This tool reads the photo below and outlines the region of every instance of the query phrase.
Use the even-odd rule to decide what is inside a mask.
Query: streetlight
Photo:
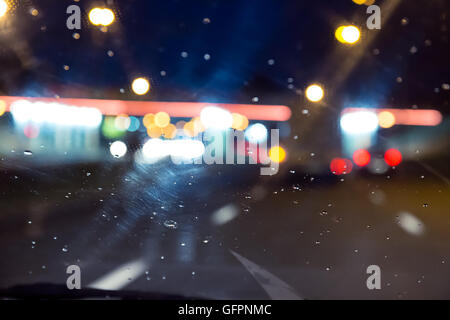
[[[132,89],[134,93],[138,95],[142,95],[146,94],[149,90],[150,88],[150,84],[148,80],[144,78],[136,78],[132,83]]]
[[[309,86],[308,86],[305,93],[308,100],[312,102],[318,102],[323,99],[324,95],[324,91],[322,87],[317,84],[313,84]]]
[[[92,24],[97,26],[99,25],[104,26],[108,26],[110,25],[114,22],[115,18],[113,11],[107,8],[93,8],[89,13],[89,19]]]
[[[349,44],[354,44],[359,41],[360,37],[360,31],[358,27],[352,25],[349,25],[345,26],[341,26],[337,28],[335,32],[335,36],[338,41],[342,43]]]
[[[0,18],[4,16],[8,10],[8,5],[4,0],[0,0]]]

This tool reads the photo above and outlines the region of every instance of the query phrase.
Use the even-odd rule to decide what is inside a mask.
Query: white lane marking
[[[293,288],[283,281],[277,277],[261,267],[242,256],[231,250],[230,251],[237,259],[252,275],[255,279],[263,288],[272,300],[304,300],[296,294]]]
[[[136,260],[122,265],[88,285],[89,288],[105,290],[119,290],[123,288],[128,285],[144,273],[146,266],[143,260]]]

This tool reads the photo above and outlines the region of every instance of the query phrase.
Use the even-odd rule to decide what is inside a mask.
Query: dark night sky
[[[0,79],[0,89],[9,95],[54,95],[80,97],[137,99],[129,91],[129,84],[135,76],[148,76],[153,86],[151,94],[143,99],[250,103],[253,96],[259,96],[259,103],[292,105],[303,101],[297,89],[303,90],[310,82],[319,81],[332,91],[334,86],[325,75],[333,72],[333,64],[326,73],[320,71],[337,50],[346,50],[351,53],[352,48],[343,48],[334,38],[335,27],[347,21],[362,26],[364,34],[368,32],[379,33],[345,82],[334,94],[335,103],[379,105],[410,107],[415,104],[425,107],[435,107],[447,112],[449,92],[441,88],[442,84],[450,82],[448,51],[448,1],[403,1],[380,31],[370,31],[365,28],[365,6],[359,6],[350,1],[289,1],[267,0],[223,1],[183,1],[179,0],[157,1],[115,1],[109,6],[115,10],[117,20],[106,34],[87,23],[86,14],[93,5],[105,3],[101,1],[23,1],[14,12],[13,32],[1,38],[0,65],[4,71]],[[69,4],[78,4],[84,13],[81,38],[76,41],[65,25],[67,15],[65,11]],[[14,55],[22,55],[22,67],[16,68]],[[33,18],[28,12],[33,6],[41,13]],[[403,17],[409,18],[406,25],[400,24]],[[288,88],[290,76],[293,78],[293,88]],[[418,48],[415,54],[409,53],[412,46]],[[189,54],[187,58],[180,57],[183,50]],[[107,55],[108,50],[115,52],[113,58]],[[212,58],[206,62],[204,54],[209,54]],[[396,77],[402,77],[402,83],[397,83]],[[208,17],[211,22],[206,24],[202,21]],[[162,69],[167,73],[165,77],[160,76]],[[63,65],[67,65],[71,68],[65,72]],[[27,55],[22,52],[24,47],[28,48]],[[373,54],[374,49],[380,50],[378,55]],[[276,62],[272,65],[267,64],[270,59]],[[125,88],[125,93],[120,93],[120,88]],[[23,42],[25,46],[16,45]]]

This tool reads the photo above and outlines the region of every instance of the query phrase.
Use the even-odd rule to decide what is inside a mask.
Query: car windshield
[[[131,293],[134,298],[174,297],[220,299],[450,299],[450,167],[450,119],[449,4],[447,0],[425,1],[375,0],[297,1],[253,0],[235,1],[0,0],[0,289],[2,298],[15,294],[43,296],[58,288],[61,297],[78,289],[112,293]]]

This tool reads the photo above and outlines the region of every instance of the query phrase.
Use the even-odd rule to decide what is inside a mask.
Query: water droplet
[[[166,228],[171,229],[176,229],[177,227],[177,222],[172,220],[165,220],[167,221],[163,221],[165,222],[163,223]]]
[[[29,156],[33,155],[32,151],[29,150],[25,150],[24,153],[25,156]]]

